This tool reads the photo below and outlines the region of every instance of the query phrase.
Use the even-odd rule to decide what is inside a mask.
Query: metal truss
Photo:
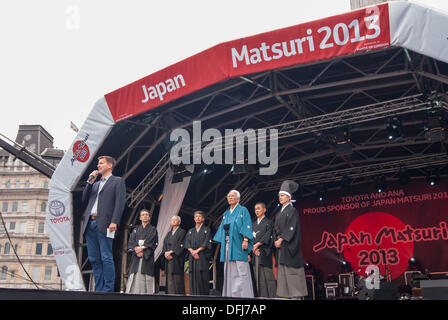
[[[330,182],[341,181],[346,178],[350,179],[354,179],[362,177],[375,176],[388,173],[397,173],[402,167],[408,170],[448,164],[448,156],[445,152],[438,154],[423,155],[416,157],[410,157],[405,159],[394,161],[387,161],[380,163],[352,168],[330,171],[313,174],[302,175],[302,174],[289,176],[288,179],[295,180],[303,186],[317,185]],[[268,191],[277,190],[283,179],[278,179],[265,182],[258,183],[258,190]]]
[[[305,83],[294,78],[289,72],[298,67],[290,67],[249,76],[240,77],[229,84],[209,93],[168,105],[150,124],[141,124],[147,126],[118,159],[127,159],[125,176],[129,177],[160,144],[173,128],[190,128],[194,120],[215,121],[224,115],[239,112],[268,101],[277,101],[277,103],[262,109],[216,123],[213,127],[218,128],[240,123],[239,127],[244,128],[248,121],[258,121],[260,125],[256,129],[278,129],[280,139],[309,133],[318,132],[389,117],[423,111],[429,107],[429,103],[422,94],[406,94],[417,87],[422,87],[422,79],[429,79],[446,84],[448,78],[440,72],[437,61],[400,48],[391,48],[384,50],[391,52],[390,57],[374,67],[355,66],[351,58],[370,54],[366,53],[333,59],[329,62],[313,62],[299,68],[311,66],[322,69]],[[130,207],[138,206],[160,181],[169,165],[168,152],[162,158],[128,195],[127,200]],[[395,85],[408,86],[400,98],[385,100],[374,96],[371,91],[390,87],[390,80]],[[344,94],[348,96],[332,108],[333,112],[329,112],[314,102],[317,99]],[[138,147],[138,141],[144,141],[148,134],[152,136],[153,143],[144,155],[135,160],[131,159],[130,152]],[[294,163],[295,159],[282,159],[288,149],[300,150],[293,143],[280,146],[279,168]],[[347,79],[336,81],[332,80],[331,69],[338,64],[346,67]],[[373,102],[352,108],[345,108],[357,95],[362,95]],[[281,109],[284,116],[275,120],[263,117],[264,113],[276,111]],[[327,152],[301,156],[313,161],[318,166],[323,164],[315,160],[321,155],[329,154],[335,151],[329,150]],[[161,120],[173,117],[180,119],[180,125],[172,127]],[[214,107],[218,99],[225,99],[231,103],[218,108]],[[232,92],[242,86],[246,88],[243,96],[235,96]],[[357,145],[352,149],[360,154],[370,146]],[[447,108],[446,96],[442,96],[440,107]],[[217,184],[207,193],[210,194],[218,189]],[[442,85],[437,92],[442,92],[447,89]],[[200,205],[207,197],[202,197],[199,202]],[[380,144],[370,148],[381,148]],[[211,210],[217,209],[216,204]],[[403,143],[413,143],[407,140]]]
[[[261,129],[275,129],[279,130],[279,138],[287,138],[303,134],[328,130],[364,122],[377,120],[388,117],[426,110],[430,108],[440,108],[442,104],[431,105],[429,101],[422,101],[422,95],[418,94],[407,97],[385,101],[380,103],[368,105],[300,120],[263,128]],[[132,208],[136,206],[146,197],[162,178],[170,164],[168,151],[144,178],[139,184],[127,197],[128,206]],[[281,166],[298,161],[293,159],[278,165]],[[222,146],[215,149],[217,151],[225,150],[227,148]],[[201,142],[201,147],[205,146],[208,142]],[[195,145],[191,144],[191,151],[195,150]],[[257,141],[246,141],[248,145]],[[359,146],[354,150],[362,150],[363,148]],[[369,148],[380,148],[378,145]],[[391,146],[390,144],[382,146],[384,147]],[[331,149],[327,154],[334,152]],[[231,148],[235,148],[232,144]]]
[[[159,182],[164,176],[170,164],[169,153],[166,153],[143,179],[131,193],[127,195],[127,205],[132,208],[133,208],[139,205]]]
[[[0,133],[0,147],[10,153],[15,157],[26,163],[41,173],[50,178],[51,178],[56,168],[50,163],[43,159],[35,153],[30,151],[25,147],[17,143],[12,141]]]

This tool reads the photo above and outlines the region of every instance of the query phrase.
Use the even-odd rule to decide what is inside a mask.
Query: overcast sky
[[[258,0],[254,1],[238,0],[217,1],[213,0],[173,0],[167,1],[135,0],[0,0],[0,132],[14,140],[20,124],[41,124],[54,138],[55,146],[64,150],[68,149],[76,135],[70,128],[70,121],[81,127],[94,104],[103,95],[163,68],[222,42],[298,24],[350,11],[350,0]],[[421,0],[420,2],[448,12],[448,0]]]

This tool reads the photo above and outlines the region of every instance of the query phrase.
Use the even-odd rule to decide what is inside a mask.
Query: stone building
[[[22,161],[0,148],[0,210],[3,220],[0,219],[0,287],[15,288],[36,288],[36,284],[40,289],[65,289],[59,277],[52,249],[47,232],[45,222],[50,179]],[[45,160],[56,166],[65,153],[53,147],[53,138],[41,125],[21,125],[16,138],[16,142],[39,155]],[[9,240],[6,231],[8,231],[10,238]]]

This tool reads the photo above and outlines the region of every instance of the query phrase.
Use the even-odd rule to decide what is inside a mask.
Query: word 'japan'
[[[157,98],[161,101],[164,100],[164,95],[179,89],[186,86],[185,81],[183,76],[180,74],[172,78],[167,79],[166,81],[157,83],[155,86],[151,85],[148,87],[142,84],[143,95],[144,93],[144,99],[141,100],[142,103],[146,103],[150,100],[153,100]]]

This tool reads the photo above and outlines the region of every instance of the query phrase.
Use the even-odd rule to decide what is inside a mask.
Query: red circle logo
[[[85,162],[89,159],[90,153],[89,149],[87,145],[84,141],[80,140],[74,143],[73,150],[73,156],[77,161],[81,162]]]
[[[399,277],[408,267],[408,261],[413,256],[414,246],[414,242],[402,236],[402,231],[406,228],[405,224],[399,219],[387,213],[381,212],[369,212],[358,217],[349,225],[345,233],[350,238],[350,245],[344,248],[344,257],[351,265],[354,271],[362,276],[366,276],[365,271],[368,265],[377,265],[382,276],[387,276],[386,267],[392,279]]]

